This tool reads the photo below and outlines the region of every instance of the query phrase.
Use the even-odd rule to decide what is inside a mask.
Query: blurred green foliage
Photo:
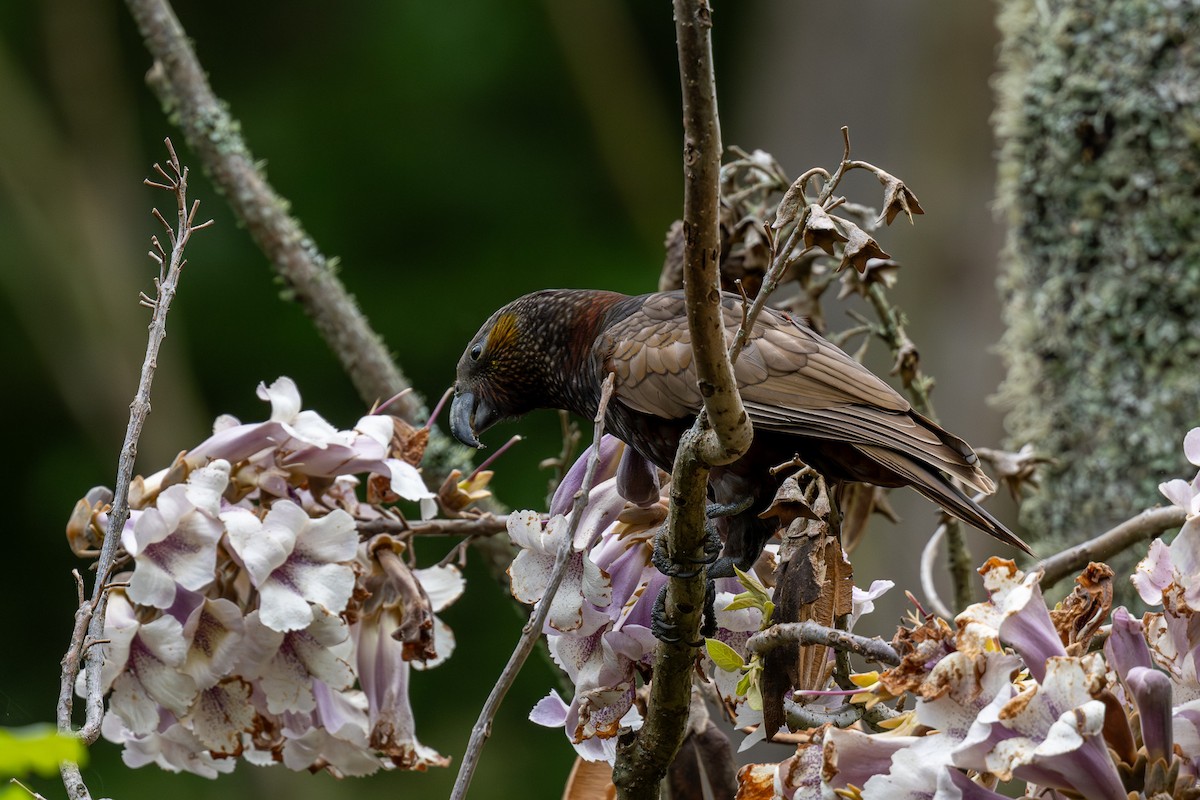
[[[449,385],[461,346],[495,307],[521,293],[550,286],[589,286],[636,292],[655,288],[664,232],[680,206],[678,78],[669,2],[370,2],[340,6],[308,0],[180,0],[175,7],[219,96],[228,102],[271,180],[327,256],[340,258],[340,274],[419,391],[432,401]],[[0,5],[0,353],[10,448],[1,468],[8,492],[8,570],[0,592],[12,655],[0,661],[0,726],[51,720],[77,591],[69,571],[84,566],[67,550],[62,530],[73,503],[93,484],[110,484],[145,344],[146,311],[135,305],[138,291],[153,292],[147,237],[159,230],[148,209],[170,204],[162,193],[139,186],[169,135],[194,173],[190,193],[218,225],[194,238],[162,355],[138,469],[150,473],[204,436],[217,413],[259,420],[267,409],[252,394],[258,381],[291,375],[310,408],[345,426],[364,410],[337,364],[210,186],[142,80],[151,63],[118,0],[44,0]],[[909,180],[929,212],[917,234],[899,225],[883,244],[914,270],[902,280],[900,295],[929,368],[942,382],[936,395],[943,421],[973,441],[994,442],[997,416],[984,414],[982,397],[996,384],[997,364],[978,355],[997,333],[990,243],[998,238],[988,212],[992,175],[987,82],[993,33],[987,4],[891,4],[884,0],[844,4],[718,3],[716,18],[717,68],[725,143],[772,150],[792,173],[840,156],[839,126],[851,125],[857,152]],[[96,796],[130,797],[445,797],[476,713],[515,642],[522,619],[473,560],[465,597],[444,615],[460,642],[448,665],[415,676],[413,698],[420,740],[455,759],[450,770],[345,782],[246,765],[215,781],[123,767],[113,746],[99,743],[84,776]],[[561,733],[526,721],[529,708],[555,684],[550,665],[534,659],[504,703],[470,797],[558,797],[573,757]],[[535,464],[559,449],[555,415],[533,414],[518,429],[529,438],[500,462],[493,488],[512,507],[539,507],[549,478]],[[897,532],[883,529],[877,555],[866,551],[854,563],[867,583],[880,569],[902,585],[916,585],[886,553]],[[913,531],[927,533],[934,516],[918,500],[911,515]],[[421,542],[417,556],[426,564],[448,545]],[[62,792],[52,777],[31,784],[48,797]],[[933,333],[954,323],[971,333],[941,340]],[[493,432],[497,444],[516,426]]]

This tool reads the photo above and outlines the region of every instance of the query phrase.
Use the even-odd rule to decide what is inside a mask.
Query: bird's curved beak
[[[460,391],[455,394],[450,411],[450,425],[453,436],[465,445],[479,449],[484,447],[477,437],[501,419],[501,415],[485,398],[479,397],[469,391]]]

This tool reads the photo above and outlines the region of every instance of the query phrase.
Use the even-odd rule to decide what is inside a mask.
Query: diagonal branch
[[[574,547],[574,540],[590,495],[599,461],[600,443],[604,430],[604,417],[614,387],[614,375],[610,374],[604,383],[594,423],[594,446],[589,458],[581,488],[575,493],[567,530],[557,553],[550,579],[543,595],[529,621],[524,628],[520,640],[486,701],[474,726],[451,795],[451,800],[461,800],[465,797],[481,754],[482,748],[491,732],[492,722],[504,697],[528,657],[539,641],[555,595],[565,575]]]
[[[1187,520],[1187,511],[1176,505],[1145,510],[1102,534],[1062,551],[1039,562],[1031,571],[1040,569],[1044,572],[1039,584],[1045,589],[1084,568],[1091,561],[1102,561],[1139,542],[1156,537],[1167,531],[1180,526]]]
[[[170,155],[169,172],[156,163],[155,168],[163,182],[145,181],[149,185],[173,192],[177,205],[177,226],[174,230],[156,209],[152,212],[164,226],[171,245],[169,255],[154,236],[150,255],[159,265],[159,274],[154,281],[157,291],[155,298],[142,297],[142,304],[152,309],[147,347],[136,394],[130,406],[130,417],[119,458],[112,509],[108,513],[108,525],[97,563],[95,582],[90,600],[82,602],[77,613],[68,651],[63,660],[56,722],[61,733],[72,733],[73,692],[82,657],[86,657],[86,719],[77,736],[89,746],[99,736],[103,707],[103,690],[101,678],[104,648],[92,645],[102,639],[109,581],[122,532],[129,515],[128,494],[133,475],[138,442],[150,408],[151,388],[161,345],[166,335],[166,320],[185,261],[183,253],[192,233],[211,224],[211,220],[198,225],[194,223],[199,201],[189,206],[186,198],[188,169],[181,165],[169,138],[165,143]],[[74,800],[91,799],[76,764],[64,761],[61,770],[67,793]]]
[[[127,0],[127,5],[155,62],[148,79],[169,114],[177,117],[189,147],[199,156],[212,181],[229,202],[231,208],[288,286],[337,357],[366,405],[396,395],[409,386],[382,342],[300,223],[286,212],[287,204],[261,174],[240,132],[240,127],[211,89],[205,73],[174,12],[166,0]],[[396,400],[394,414],[413,424],[426,415],[421,398],[412,392]]]

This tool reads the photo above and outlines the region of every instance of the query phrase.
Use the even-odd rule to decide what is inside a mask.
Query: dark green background
[[[241,121],[251,148],[325,254],[340,258],[340,274],[420,392],[434,399],[449,384],[460,348],[492,309],[522,292],[549,286],[591,286],[638,292],[655,288],[664,230],[678,214],[681,194],[678,83],[670,3],[482,2],[190,2],[176,6],[217,91]],[[152,292],[150,206],[170,207],[164,194],[139,186],[169,134],[194,168],[192,194],[218,225],[196,237],[171,318],[138,465],[149,473],[200,439],[218,412],[260,420],[267,408],[253,396],[256,382],[287,374],[297,380],[307,405],[345,427],[364,411],[347,380],[298,307],[284,301],[264,258],[238,228],[142,82],[150,62],[121,3],[105,0],[0,3],[0,336],[8,446],[5,459],[4,655],[0,658],[0,726],[51,720],[74,601],[73,566],[62,532],[73,502],[94,484],[110,484],[145,343],[146,311],[136,305],[138,291]],[[773,152],[791,174],[840,158],[839,126],[850,125],[856,154],[908,180],[928,213],[915,228],[899,223],[879,238],[906,267],[895,296],[910,314],[943,421],[975,443],[999,441],[999,413],[985,404],[998,381],[1000,364],[988,348],[1000,332],[993,277],[1000,232],[989,211],[993,180],[989,85],[995,37],[988,3],[859,1],[834,4],[763,2],[717,3],[716,58],[724,142]],[[521,626],[510,604],[473,564],[467,597],[445,614],[460,642],[452,661],[412,682],[420,739],[458,761],[475,717]],[[345,782],[244,765],[216,781],[122,767],[115,747],[101,742],[85,775],[95,796],[134,797],[380,796],[445,797],[454,769]],[[528,709],[555,681],[541,660],[531,663],[503,706],[471,797],[558,797],[573,756],[560,734],[526,722]],[[915,590],[918,549],[935,521],[928,503],[897,495],[904,526],[880,524],[854,558],[860,583],[887,576]],[[530,438],[501,462],[494,488],[506,504],[539,507],[547,478],[535,464],[557,450],[557,420],[544,412],[492,437],[519,430]],[[857,177],[845,186],[855,200],[878,203],[878,185]],[[889,633],[900,605],[881,609],[867,631]],[[62,796],[52,780],[33,782],[46,796]],[[422,545],[422,561],[437,557],[436,544]],[[972,538],[978,562],[992,550]]]

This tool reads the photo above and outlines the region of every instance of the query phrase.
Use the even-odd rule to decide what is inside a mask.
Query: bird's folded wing
[[[744,399],[784,415],[815,409],[829,409],[849,405],[864,405],[902,413],[909,411],[909,403],[891,387],[832,344],[780,312],[765,308],[757,321],[752,334],[735,365],[735,374]],[[696,414],[702,405],[681,292],[649,295],[637,310],[608,329],[602,343],[608,369],[616,374],[615,394],[622,402],[636,410],[674,420]],[[726,293],[722,302],[727,344],[731,344],[741,323],[741,299]]]

